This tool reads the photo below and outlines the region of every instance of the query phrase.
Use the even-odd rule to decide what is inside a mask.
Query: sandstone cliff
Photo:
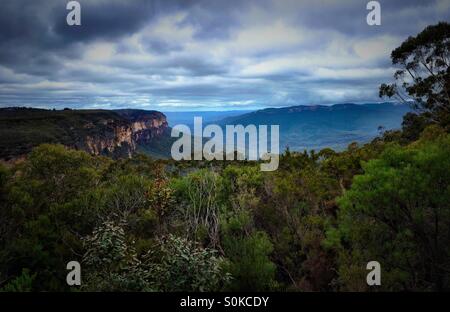
[[[19,157],[28,153],[34,147],[43,143],[58,143],[73,148],[84,150],[95,155],[102,155],[114,157],[131,157],[141,146],[145,150],[151,150],[151,146],[159,140],[164,140],[168,132],[168,125],[165,115],[156,111],[134,110],[119,110],[115,111],[97,110],[70,110],[58,111],[24,108],[9,108],[0,110],[0,130],[2,134],[0,141],[0,159],[9,159]]]

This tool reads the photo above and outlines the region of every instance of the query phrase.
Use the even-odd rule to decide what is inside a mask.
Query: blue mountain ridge
[[[328,147],[337,150],[344,150],[351,142],[364,143],[368,142],[380,133],[380,126],[384,130],[400,129],[403,116],[412,109],[406,104],[388,103],[371,103],[363,104],[345,103],[330,105],[315,105],[309,106],[305,105],[277,108],[268,108],[236,116],[227,117],[219,121],[220,126],[241,124],[245,126],[250,124],[259,125],[280,125],[280,147],[281,151],[287,147],[294,151],[313,150],[318,150]]]

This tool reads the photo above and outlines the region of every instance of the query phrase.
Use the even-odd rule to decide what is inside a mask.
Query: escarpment
[[[128,109],[126,110],[115,110],[118,114],[130,122],[131,126],[132,136],[133,141],[138,145],[151,143],[151,141],[163,135],[167,129],[168,125],[166,117],[163,113],[157,111],[153,111],[135,110]]]
[[[151,146],[167,136],[168,125],[165,115],[156,111],[134,110],[118,110],[114,111],[102,110],[49,110],[26,108],[2,108],[0,112],[0,158],[6,160],[17,158],[27,154],[36,146],[43,143],[62,144],[68,147],[83,150],[95,155],[102,155],[116,158],[121,157],[131,157],[138,149],[151,150]]]

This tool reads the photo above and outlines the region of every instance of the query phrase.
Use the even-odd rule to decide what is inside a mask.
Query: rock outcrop
[[[0,140],[0,159],[6,159],[16,158],[27,154],[34,147],[43,143],[59,143],[72,148],[84,150],[95,155],[102,155],[114,157],[130,157],[142,146],[144,150],[151,151],[151,147],[159,140],[164,140],[168,132],[168,125],[165,115],[156,111],[135,110],[131,109],[111,111],[103,110],[68,110],[60,111],[25,108],[0,109],[1,130],[3,134]]]
[[[105,121],[101,121],[103,124],[97,127],[103,131],[98,131],[94,136],[88,135],[77,147],[96,155],[103,155],[117,157],[131,157],[138,147],[148,145],[163,136],[168,125],[165,115],[156,111],[132,110],[117,110],[116,112],[121,118],[121,120],[111,119]]]

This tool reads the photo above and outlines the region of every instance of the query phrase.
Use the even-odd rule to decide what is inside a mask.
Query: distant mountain
[[[328,106],[323,105],[307,106],[296,106],[280,108],[269,108],[237,116],[229,117],[220,121],[221,125],[229,124],[256,125],[269,125],[276,124],[280,125],[280,148],[282,152],[288,145],[291,150],[301,151],[314,149],[318,150],[328,147],[338,150],[344,149],[348,144],[353,142],[364,143],[369,141],[379,134],[379,126],[387,130],[401,128],[402,116],[411,110],[408,105],[388,103],[360,104],[347,103]]]
[[[170,127],[172,127],[179,124],[183,124],[192,127],[193,125],[194,117],[202,117],[203,124],[216,123],[219,121],[229,117],[237,116],[245,114],[251,112],[250,110],[234,110],[230,111],[200,111],[178,112],[163,112],[167,117],[168,122]]]
[[[172,140],[165,115],[156,111],[134,110],[118,110],[114,111],[106,110],[51,110],[28,108],[14,108],[0,108],[0,159],[9,159],[22,156],[31,151],[33,147],[43,143],[58,143],[73,148],[84,150],[92,154],[116,157],[128,157],[139,151],[143,151],[152,155],[164,157],[169,154]]]
[[[116,157],[128,157],[137,152],[142,152],[158,158],[170,158],[170,149],[176,138],[170,136],[170,128],[166,116],[162,112],[131,109],[117,110],[51,110],[28,108],[0,108],[0,159],[6,160],[22,156],[30,152],[34,146],[44,143],[59,143],[69,147],[87,151],[92,154]],[[407,105],[395,105],[391,103],[382,103],[378,104],[338,104],[330,106],[296,106],[281,108],[270,108],[243,114],[237,111],[227,112],[202,112],[176,113],[175,120],[171,125],[182,123],[192,127],[194,116],[203,116],[203,127],[213,122],[223,126],[227,124],[280,125],[280,148],[282,152],[288,145],[291,150],[318,150],[327,147],[342,151],[350,142],[366,143],[380,133],[378,129],[381,125],[386,130],[399,128],[404,114],[411,110]]]

